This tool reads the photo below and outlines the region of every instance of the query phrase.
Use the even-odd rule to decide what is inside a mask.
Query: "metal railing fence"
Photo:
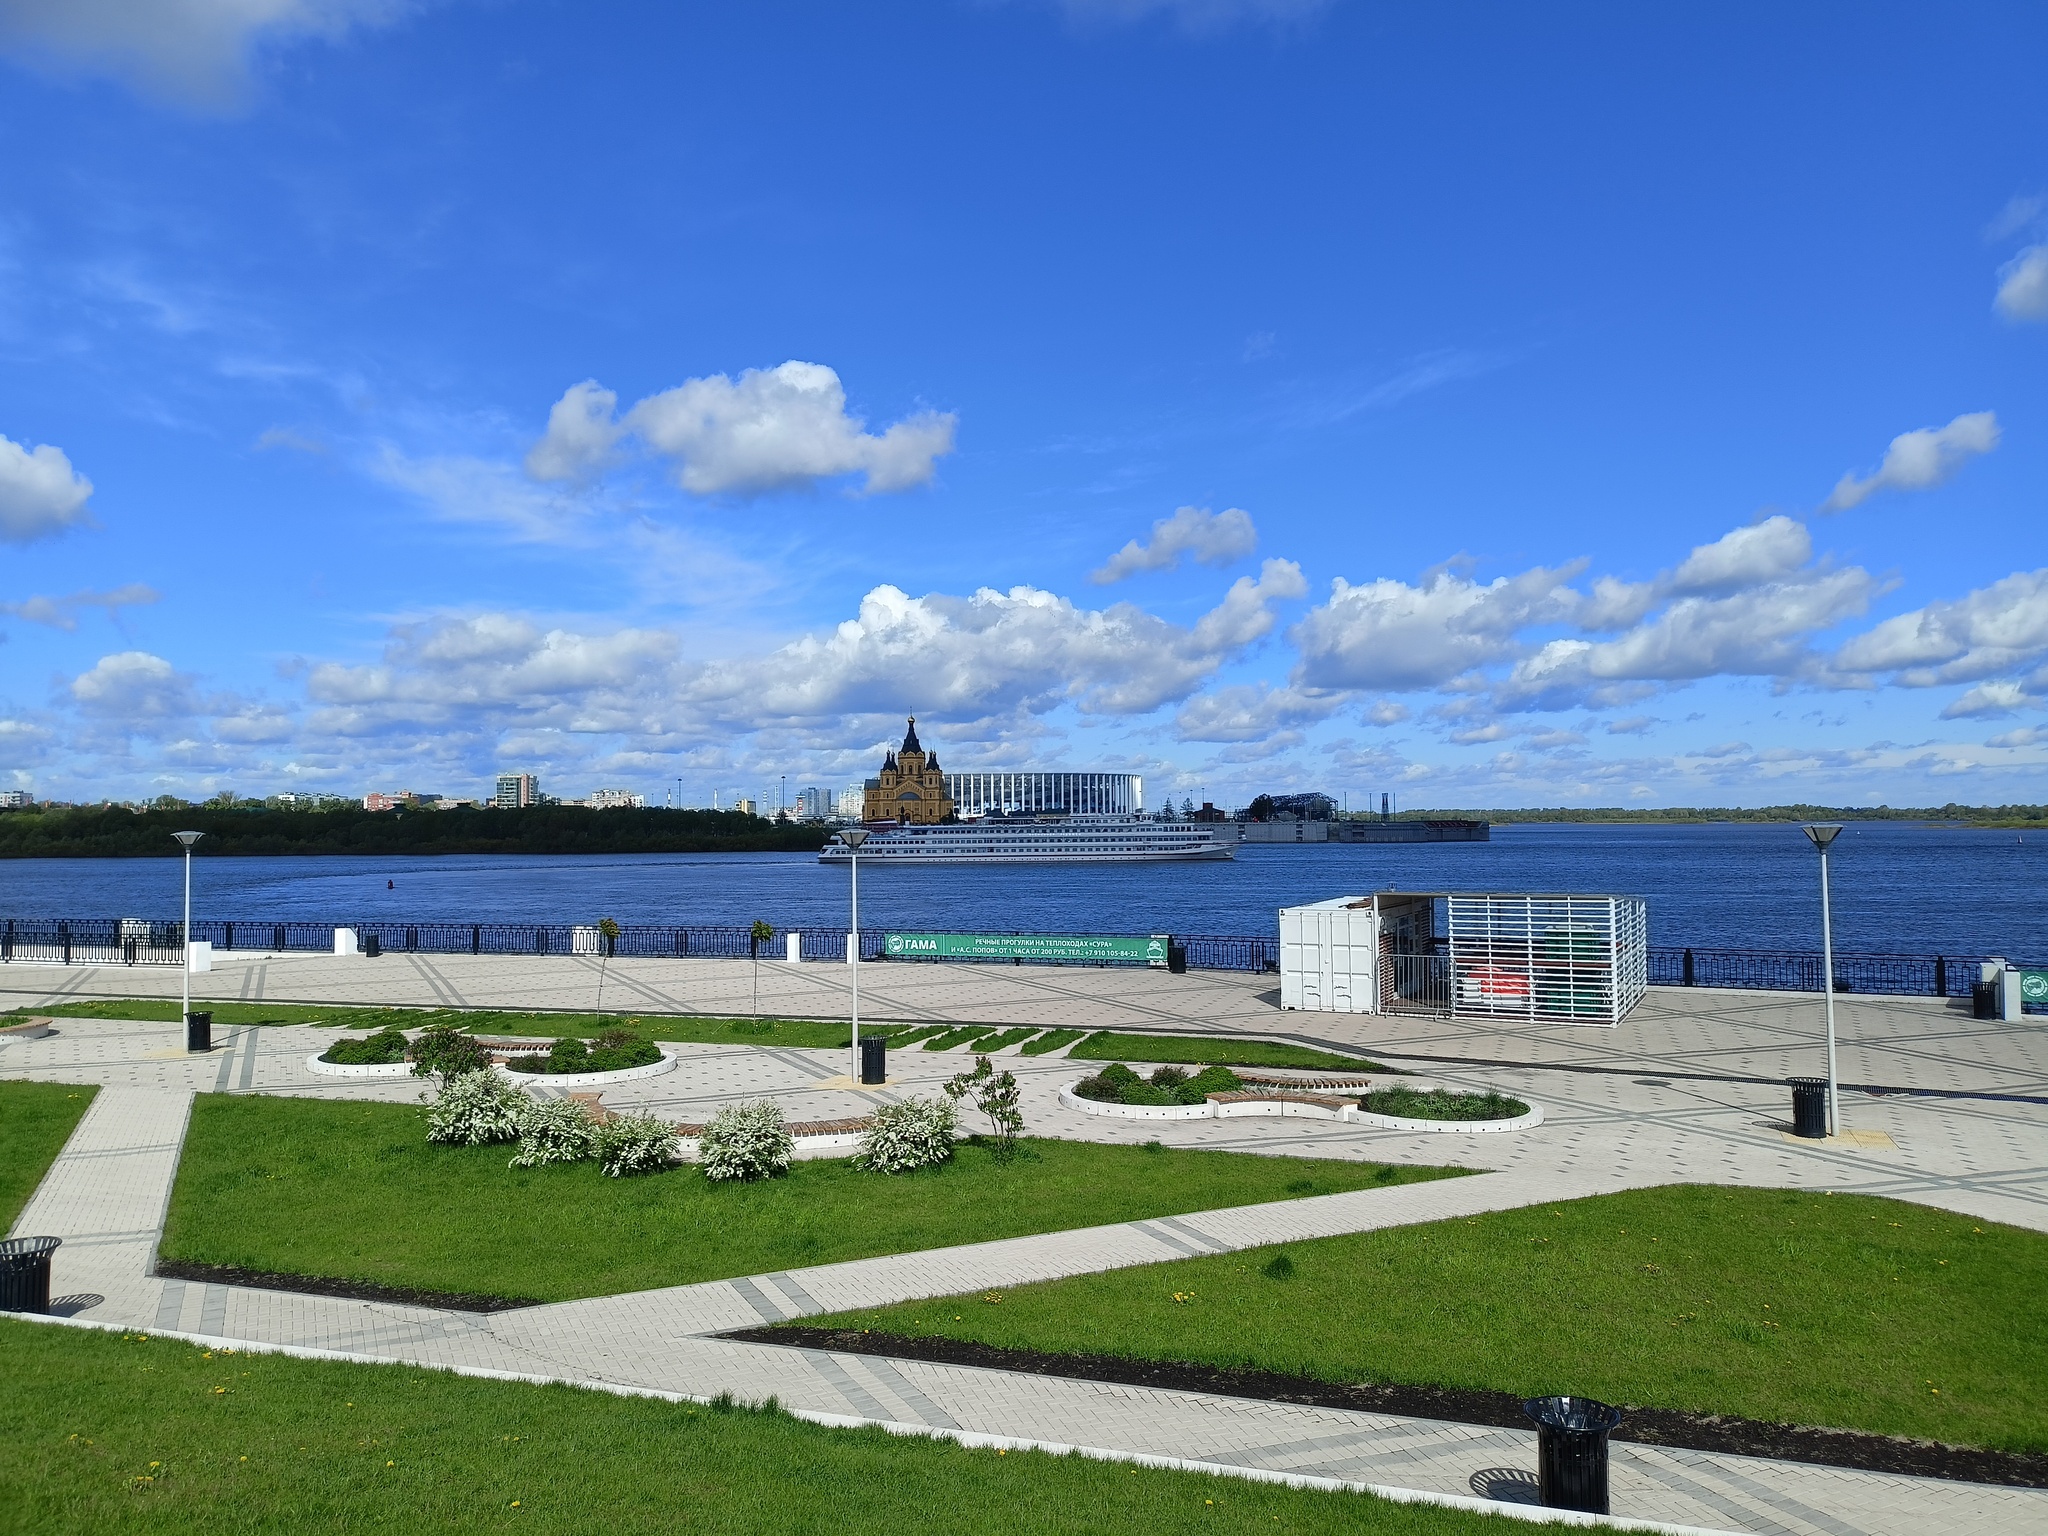
[[[375,935],[382,950],[392,953],[595,956],[603,944],[593,924],[374,920],[354,922],[195,920],[191,937],[211,943],[216,951],[331,952],[336,927],[354,928],[360,943]],[[124,918],[10,919],[0,920],[0,963],[177,965],[183,937],[179,922]],[[1822,958],[1817,952],[1652,946],[1647,951],[1650,985],[1819,992],[1822,987]],[[1838,953],[1835,957],[1836,990],[1843,993],[1968,997],[1982,957],[1974,955]],[[694,925],[622,925],[612,954],[648,958],[748,958],[754,951],[748,926]],[[1175,935],[1192,969],[1264,973],[1278,970],[1278,938],[1240,935]],[[841,929],[814,929],[801,932],[800,953],[805,961],[845,961],[847,934]],[[884,930],[866,928],[860,936],[863,961],[883,961]],[[760,958],[782,958],[786,952],[781,934],[759,947]],[[898,959],[887,963],[959,963],[929,958]],[[1433,988],[1417,974],[1417,989]]]

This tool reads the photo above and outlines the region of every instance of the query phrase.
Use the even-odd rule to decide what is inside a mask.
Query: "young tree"
[[[758,968],[759,948],[763,943],[772,941],[776,935],[776,929],[764,921],[756,919],[752,924],[750,931],[750,952],[753,963],[753,1016],[758,1021]]]
[[[608,968],[608,963],[615,951],[616,942],[620,932],[619,926],[613,918],[606,916],[600,918],[596,926],[600,939],[601,966],[596,1008],[597,1022],[597,1033],[602,1034],[602,995]]]
[[[990,1122],[995,1143],[995,1155],[998,1163],[1006,1163],[1015,1155],[1017,1139],[1025,1125],[1020,1108],[1020,1089],[1014,1074],[1008,1070],[996,1072],[987,1055],[978,1055],[975,1069],[957,1075],[945,1083],[943,1091],[954,1101],[968,1096]]]

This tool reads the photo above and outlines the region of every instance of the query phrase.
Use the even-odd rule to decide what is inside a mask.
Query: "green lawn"
[[[21,1081],[0,1081],[0,1237],[8,1232],[96,1094],[95,1087]]]
[[[196,1101],[161,1249],[167,1258],[474,1294],[562,1300],[1034,1233],[1431,1179],[1453,1170],[1032,1139],[1016,1162],[1000,1166],[980,1143],[964,1143],[951,1165],[892,1178],[855,1170],[846,1159],[799,1161],[785,1177],[748,1185],[713,1185],[691,1165],[643,1178],[607,1179],[591,1163],[512,1171],[509,1147],[454,1148],[427,1144],[419,1111],[406,1105],[252,1096],[203,1095]]]
[[[1482,1536],[1494,1524],[1474,1514],[1039,1453],[969,1450],[947,1441],[816,1427],[776,1411],[687,1406],[568,1388],[471,1379],[415,1369],[203,1351],[185,1343],[0,1320],[10,1388],[0,1395],[0,1476],[9,1528],[26,1536],[78,1532],[192,1533],[288,1531],[715,1533],[838,1536],[1031,1536],[1035,1533],[1291,1532],[1314,1536]]]
[[[1090,1036],[1069,1053],[1069,1059],[1225,1065],[1252,1067],[1279,1067],[1352,1072],[1383,1072],[1388,1069],[1364,1058],[1340,1055],[1279,1041],[1245,1040],[1209,1036],[1189,1037],[1100,1032]]]
[[[949,1336],[1000,1346],[1249,1366],[1326,1379],[1493,1389],[1523,1395],[1571,1392],[1611,1401],[1919,1437],[2013,1451],[2048,1450],[2048,1236],[1874,1197],[1675,1186],[1018,1287],[992,1306],[975,1297],[878,1309],[809,1323]]]
[[[846,1048],[851,1040],[846,1022],[767,1018],[761,1020],[659,1015],[606,1011],[601,1020],[593,1013],[246,1003],[195,999],[195,1004],[211,1010],[217,1026],[314,1024],[370,1032],[393,1026],[408,1031],[434,1024],[455,1024],[476,1033],[546,1037],[593,1036],[603,1029],[630,1028],[650,1039],[698,1043],[768,1044],[804,1048]],[[173,1022],[180,1016],[176,1000],[125,999],[65,1002],[54,1011],[55,1016]],[[863,1034],[895,1034],[905,1026],[863,1024]],[[15,1014],[51,1015],[52,1010],[15,1010]]]

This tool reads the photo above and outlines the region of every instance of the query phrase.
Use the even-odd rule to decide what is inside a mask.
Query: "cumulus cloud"
[[[2020,321],[2048,321],[2048,245],[2038,244],[2026,248],[2000,269],[2000,281],[1995,300],[1996,308],[2009,319]]]
[[[64,451],[48,443],[31,449],[0,435],[0,541],[22,543],[57,534],[83,521],[93,488],[91,482],[74,470]]]
[[[1418,586],[1385,578],[1357,586],[1336,577],[1327,602],[1311,610],[1289,633],[1301,656],[1294,676],[1297,685],[1321,689],[1383,689],[1402,691],[1440,686],[1467,671],[1508,659],[1518,651],[1518,633],[1529,626],[1566,619],[1576,611],[1582,597],[1566,584],[1584,568],[1583,561],[1555,569],[1538,568],[1484,585],[1445,569],[1429,574]]]
[[[251,55],[261,46],[307,36],[338,38],[356,24],[382,22],[405,8],[402,0],[0,0],[0,42],[16,55],[63,72],[83,71],[123,78],[153,94],[200,106],[221,106],[235,100],[245,84]]]
[[[1916,490],[1934,487],[1951,478],[1969,458],[1988,453],[1998,446],[2001,434],[1994,412],[1987,411],[1960,415],[1943,427],[1917,429],[1894,437],[1876,473],[1859,479],[1853,471],[1844,474],[1821,508],[1826,513],[1852,509],[1877,492],[1885,490]]]
[[[138,729],[154,723],[187,718],[195,713],[198,706],[191,678],[177,672],[170,662],[146,651],[128,651],[102,657],[93,667],[70,682],[69,691],[81,712]]]
[[[1837,670],[1852,674],[1893,673],[1895,681],[1912,688],[1975,681],[2000,673],[2017,671],[2048,656],[2048,567],[2031,572],[2017,572],[1956,600],[1936,603],[1886,620],[1840,647],[1834,659]]]
[[[1339,705],[1342,699],[1315,695],[1291,688],[1276,689],[1262,683],[1224,687],[1191,699],[1178,710],[1174,723],[1176,735],[1183,741],[1245,742],[1260,741],[1327,718]]]
[[[132,583],[108,592],[82,591],[57,598],[32,596],[19,602],[0,603],[0,611],[30,622],[72,632],[77,626],[77,612],[82,608],[101,608],[111,617],[124,607],[149,605],[159,601],[160,594],[146,584]]]
[[[844,389],[834,369],[818,364],[791,360],[771,369],[746,369],[736,380],[717,373],[644,398],[616,419],[617,396],[591,379],[572,386],[551,410],[547,430],[526,456],[527,473],[542,481],[585,480],[605,468],[620,441],[630,434],[673,463],[678,484],[694,494],[756,494],[859,473],[865,494],[905,491],[930,482],[938,459],[953,451],[956,415],[929,411],[915,412],[877,434],[866,432],[864,420],[849,413]]]
[[[2019,709],[2036,703],[2021,683],[2015,680],[1999,680],[1979,684],[1945,706],[1940,713],[1942,718],[1993,718],[2008,715]]]
[[[1111,584],[1142,572],[1174,569],[1184,555],[1201,564],[1223,568],[1248,555],[1257,547],[1256,529],[1248,512],[1232,507],[1218,514],[1206,508],[1182,506],[1169,517],[1154,522],[1149,543],[1131,540],[1090,577],[1098,585]]]

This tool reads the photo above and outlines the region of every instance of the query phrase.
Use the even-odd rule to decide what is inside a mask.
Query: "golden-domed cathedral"
[[[895,821],[910,824],[936,824],[950,819],[954,811],[954,802],[946,794],[943,774],[935,754],[926,754],[918,739],[912,716],[900,749],[886,755],[879,777],[865,780],[863,820],[871,823]]]

